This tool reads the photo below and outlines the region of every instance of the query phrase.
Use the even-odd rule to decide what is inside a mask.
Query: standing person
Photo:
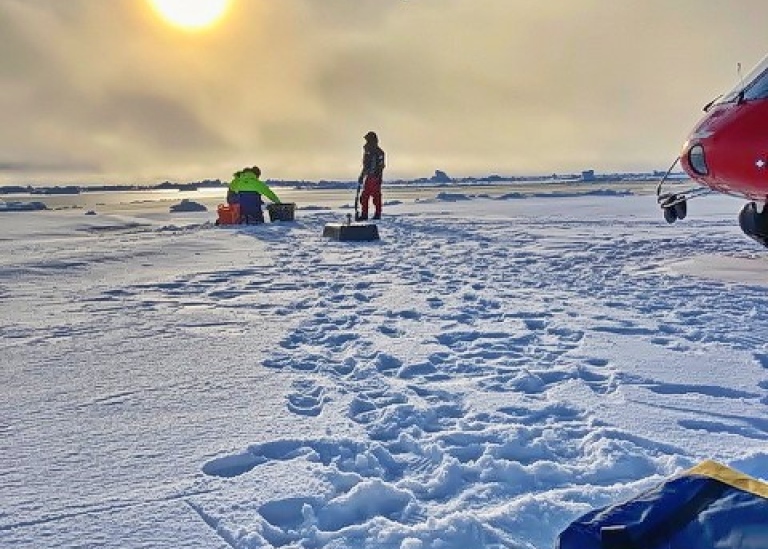
[[[260,180],[261,170],[255,166],[236,173],[228,188],[227,201],[234,200],[240,204],[240,222],[248,224],[253,223],[264,223],[262,195],[266,197],[274,203],[279,204],[280,200],[267,184]]]
[[[360,197],[361,212],[357,220],[367,220],[368,216],[369,200],[372,198],[375,210],[373,219],[380,219],[382,212],[382,194],[381,189],[383,177],[383,171],[385,167],[385,152],[379,147],[377,134],[371,130],[364,136],[365,144],[363,149],[362,170],[358,180],[359,184],[363,185],[363,190]]]

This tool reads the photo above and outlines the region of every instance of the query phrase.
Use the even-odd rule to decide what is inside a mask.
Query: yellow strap
[[[768,484],[715,461],[707,460],[686,471],[684,475],[695,475],[706,476],[736,488],[759,496],[768,499]]]

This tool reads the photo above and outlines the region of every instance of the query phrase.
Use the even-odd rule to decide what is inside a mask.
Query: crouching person
[[[261,170],[255,166],[236,173],[229,186],[227,197],[227,203],[238,202],[240,207],[240,223],[251,224],[264,223],[263,206],[262,196],[279,205],[280,200],[267,184],[260,180]]]

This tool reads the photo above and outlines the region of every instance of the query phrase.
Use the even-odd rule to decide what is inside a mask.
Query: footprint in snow
[[[307,379],[294,382],[293,385],[294,392],[287,395],[287,406],[290,411],[295,414],[305,416],[316,416],[320,415],[326,402],[330,400],[325,394],[325,388],[311,380]]]

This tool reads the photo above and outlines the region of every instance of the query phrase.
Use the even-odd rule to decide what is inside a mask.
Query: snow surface
[[[612,191],[587,195],[509,196],[497,199],[447,193],[431,199],[387,204],[378,243],[344,243],[321,238],[323,225],[345,219],[348,209],[313,207],[310,192],[293,222],[234,228],[214,228],[210,212],[169,213],[167,206],[89,215],[77,209],[0,214],[0,366],[0,547],[231,548],[553,548],[558,532],[589,509],[624,500],[707,457],[768,480],[768,253],[740,233],[735,218],[741,203],[723,196],[692,202],[688,219],[671,227],[664,222],[653,198]]]

